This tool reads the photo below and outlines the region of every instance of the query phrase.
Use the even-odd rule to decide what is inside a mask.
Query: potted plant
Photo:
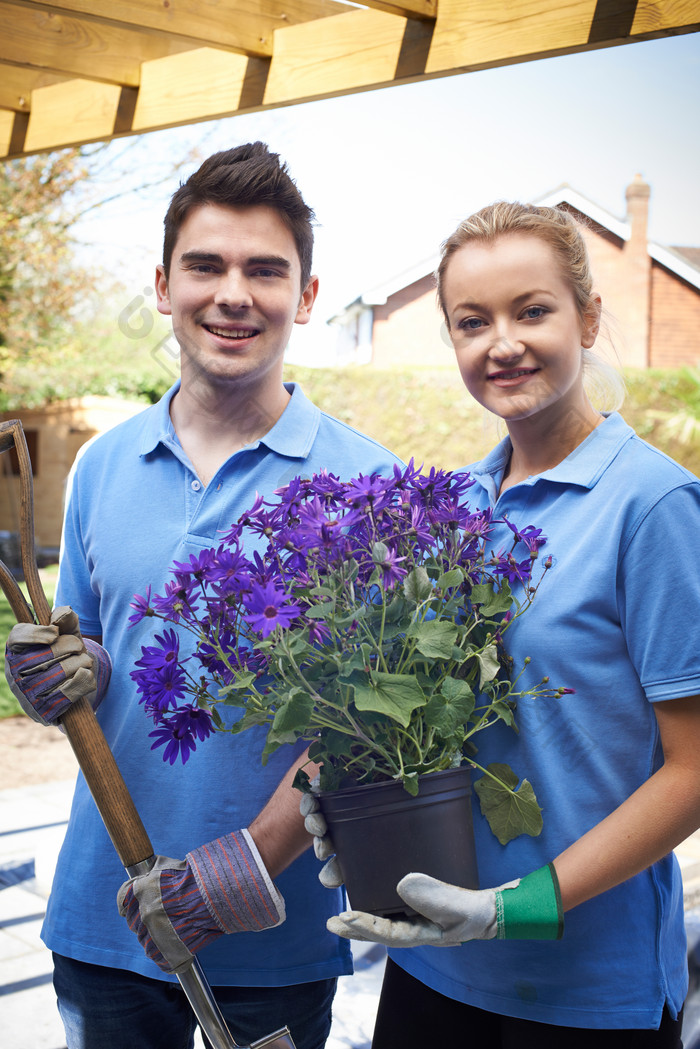
[[[373,474],[344,482],[327,473],[293,480],[269,502],[260,498],[223,537],[222,544],[174,565],[163,595],[134,597],[132,623],[153,615],[171,625],[144,648],[132,674],[147,715],[155,722],[153,749],[163,746],[165,761],[188,760],[198,743],[217,730],[238,733],[259,725],[267,730],[262,762],[279,746],[303,739],[310,743],[310,758],[321,765],[320,780],[315,786],[328,821],[338,807],[347,824],[349,809],[364,819],[376,783],[384,797],[381,809],[404,812],[412,798],[431,808],[428,822],[437,827],[435,803],[448,794],[450,833],[437,835],[452,842],[458,871],[438,869],[435,873],[467,885],[476,883],[468,796],[472,774],[483,815],[502,844],[521,833],[538,834],[543,823],[533,787],[504,764],[479,765],[477,736],[499,720],[515,729],[515,706],[521,696],[562,695],[567,689],[550,689],[545,678],[537,688],[517,689],[521,670],[512,666],[502,640],[514,621],[526,612],[552,559],[545,559],[536,581],[532,576],[544,538],[532,524],[520,529],[509,521],[511,548],[494,553],[488,544],[494,523],[490,510],[472,510],[466,497],[472,482],[468,474],[435,470],[423,473],[411,463],[388,478]],[[461,840],[456,837],[455,805],[468,825]],[[331,831],[348,884],[339,828]],[[300,769],[295,786],[310,791],[309,777]],[[398,840],[416,837],[412,825],[399,831]],[[236,709],[236,718],[222,718],[222,706]],[[437,839],[423,848],[433,857]],[[393,905],[377,905],[386,914]],[[413,862],[407,869],[427,869]]]

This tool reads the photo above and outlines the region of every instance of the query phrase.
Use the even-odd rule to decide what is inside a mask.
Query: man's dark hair
[[[265,205],[276,209],[293,236],[301,264],[301,289],[305,288],[310,278],[312,265],[314,212],[304,201],[284,162],[263,143],[258,141],[213,154],[179,188],[172,197],[164,222],[163,264],[166,278],[168,277],[174,248],[180,228],[193,208],[207,204],[238,207]]]

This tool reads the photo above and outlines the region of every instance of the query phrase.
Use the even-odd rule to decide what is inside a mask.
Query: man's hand
[[[563,932],[563,918],[556,874],[551,864],[527,876],[494,889],[470,890],[447,884],[426,875],[415,873],[407,874],[397,885],[398,895],[417,913],[416,917],[396,920],[377,917],[363,912],[349,911],[328,920],[327,925],[329,931],[347,938],[380,943],[390,947],[439,946],[457,946],[470,940],[507,939],[560,939]]]
[[[150,959],[166,972],[176,973],[188,968],[195,953],[224,934],[245,931],[257,932],[277,926],[286,919],[284,901],[272,882],[249,832],[242,829],[189,852],[183,862],[158,856],[155,866],[146,874],[137,876],[122,885],[117,900],[120,914],[124,916]]]
[[[49,626],[43,626],[30,623],[15,624],[8,637],[5,658],[5,673],[9,686],[25,712],[34,720],[45,725],[51,725],[57,721],[74,701],[86,695],[95,709],[104,696],[111,673],[111,660],[106,650],[94,641],[81,637],[77,615],[66,605],[53,610]]]

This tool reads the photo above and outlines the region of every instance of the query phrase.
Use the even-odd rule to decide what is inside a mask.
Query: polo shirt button
[[[199,480],[196,479],[191,482],[191,487],[193,491],[198,492],[201,488],[201,484]]]

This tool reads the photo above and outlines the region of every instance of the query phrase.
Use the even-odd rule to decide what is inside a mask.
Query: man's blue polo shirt
[[[253,503],[257,492],[267,497],[297,474],[307,476],[325,469],[347,479],[376,471],[389,474],[396,459],[379,444],[323,413],[306,399],[300,388],[290,384],[291,399],[278,422],[263,439],[234,453],[204,489],[178,441],[169,418],[169,405],[177,385],[159,403],[92,442],[78,461],[69,492],[56,603],[74,607],[85,635],[101,635],[115,665],[109,690],[97,716],[157,853],[180,859],[190,849],[252,822],[301,748],[280,747],[264,768],[261,761],[262,738],[256,729],[237,737],[218,733],[200,746],[186,765],[167,766],[147,735],[154,728],[145,716],[129,674],[142,647],[164,623],[147,619],[129,629],[130,603],[135,593],[162,593],[172,564],[220,542],[223,532]],[[48,947],[59,954],[91,963],[135,971],[154,978],[167,978],[147,957],[117,911],[116,894],[125,876],[83,779],[79,776],[66,838],[60,856],[42,935]],[[319,885],[318,862],[310,849],[275,881],[286,900],[287,920],[279,928],[260,933],[225,936],[199,954],[212,985],[277,986],[324,979],[352,971],[349,944],[326,932],[325,921],[343,907],[342,896]]]
[[[549,539],[539,555],[554,560],[531,607],[506,635],[505,644],[519,669],[527,655],[532,659],[521,680],[529,687],[548,675],[552,684],[576,689],[572,696],[522,700],[516,713],[519,736],[499,723],[479,745],[478,763],[505,761],[532,783],[543,810],[544,829],[539,837],[521,837],[502,848],[474,805],[480,886],[493,887],[543,866],[618,806],[662,764],[662,756],[652,703],[700,694],[700,481],[686,470],[638,438],[618,414],[612,414],[559,466],[497,494],[511,448],[508,437],[471,471],[477,482],[469,492],[474,505],[489,506],[518,525],[540,527]],[[425,948],[391,952],[396,963],[440,993],[490,1011],[556,1025],[614,1029],[658,1027],[665,1003],[675,1018],[687,992],[687,972],[681,877],[672,854],[634,878],[567,913],[561,942],[490,941],[453,948]],[[510,548],[513,534],[502,525],[491,544],[495,550]]]

